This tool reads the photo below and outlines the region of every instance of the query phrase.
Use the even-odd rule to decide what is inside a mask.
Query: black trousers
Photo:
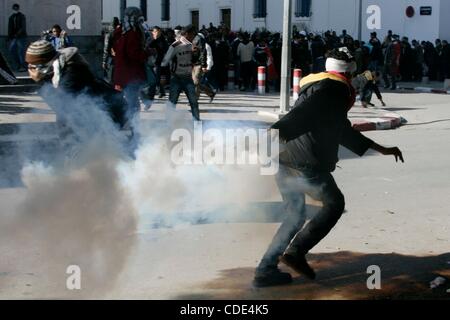
[[[305,255],[325,237],[337,223],[345,209],[345,202],[344,197],[337,185],[331,173],[324,172],[302,171],[294,169],[281,165],[276,178],[283,200],[286,216],[265,254],[258,268],[263,269],[269,267],[273,267],[277,265],[279,256],[286,252],[294,255]],[[306,220],[305,209],[305,193],[314,199],[323,202],[323,206],[319,212],[305,225]]]
[[[241,70],[242,86],[243,88],[248,89],[251,87],[252,87],[253,77],[254,79],[254,74],[253,69],[254,71],[254,65],[252,61],[248,62],[241,63]]]
[[[383,79],[386,87],[396,88],[396,74],[392,71],[393,67],[389,65],[385,65],[383,69]]]

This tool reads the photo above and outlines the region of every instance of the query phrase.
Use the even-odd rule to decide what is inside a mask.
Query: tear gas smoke
[[[136,229],[157,226],[173,227],[182,224],[222,221],[235,218],[255,194],[270,194],[271,189],[260,174],[260,166],[175,166],[170,157],[173,144],[170,140],[171,131],[183,127],[193,131],[192,121],[181,113],[171,111],[166,123],[141,131],[142,140],[134,161],[127,157],[126,139],[118,131],[105,113],[97,106],[102,102],[82,95],[76,99],[64,97],[61,105],[61,96],[48,102],[64,109],[65,120],[76,134],[68,134],[64,146],[72,146],[69,158],[65,157],[63,164],[57,159],[52,164],[29,163],[22,169],[22,179],[26,187],[26,196],[14,212],[0,215],[0,241],[6,243],[11,256],[5,255],[0,264],[0,270],[4,270],[14,255],[29,252],[37,258],[27,257],[22,268],[40,274],[41,280],[45,278],[54,298],[88,297],[98,297],[104,295],[112,288],[123,269],[136,241]],[[70,265],[78,265],[82,271],[82,290],[76,293],[67,291],[65,269]]]

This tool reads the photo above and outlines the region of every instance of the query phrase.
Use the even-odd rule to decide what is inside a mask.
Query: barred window
[[[311,15],[311,6],[312,0],[296,0],[296,7],[295,16],[298,17],[310,17]]]
[[[162,0],[161,3],[161,20],[164,21],[170,21],[170,0]]]
[[[256,18],[265,18],[267,15],[267,0],[254,0],[254,12],[253,17]]]
[[[145,21],[147,21],[147,0],[140,0],[140,4],[139,6],[142,12]],[[124,15],[124,13],[126,9],[126,8],[131,4],[126,1],[128,0],[120,0],[120,15],[123,21]]]

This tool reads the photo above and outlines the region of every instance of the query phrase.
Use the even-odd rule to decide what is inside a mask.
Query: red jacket
[[[130,84],[142,82],[146,80],[145,64],[150,54],[144,49],[141,33],[133,30],[129,31],[125,34],[122,34],[122,30],[120,27],[115,30],[113,36],[114,42],[113,49],[115,53],[114,62],[114,83],[116,87],[118,86],[123,88]]]

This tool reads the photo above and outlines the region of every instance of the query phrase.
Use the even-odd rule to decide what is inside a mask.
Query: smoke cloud
[[[69,122],[76,134],[68,134],[63,146],[72,145],[69,153],[55,155],[55,161],[50,163],[34,162],[27,163],[22,170],[22,180],[26,188],[26,195],[15,211],[0,214],[0,241],[7,244],[8,252],[0,262],[0,271],[14,268],[9,261],[17,261],[16,255],[25,254],[21,268],[39,274],[51,296],[57,298],[98,298],[107,294],[113,287],[124,268],[137,240],[136,235],[139,228],[156,227],[173,227],[179,225],[232,220],[239,215],[256,193],[270,193],[270,188],[260,174],[260,166],[243,166],[197,165],[175,166],[170,158],[173,142],[169,140],[172,131],[181,127],[193,130],[192,120],[185,113],[175,112],[168,107],[167,121],[141,130],[141,144],[136,152],[136,158],[131,160],[127,146],[128,140],[118,130],[99,106],[102,102],[86,96],[81,96],[76,99],[63,97],[65,103],[61,104],[61,97],[50,97],[49,104],[57,105],[66,114],[65,121]],[[66,268],[71,265],[79,266],[82,273],[82,291],[73,292],[66,289]],[[228,123],[215,123],[224,129]]]

